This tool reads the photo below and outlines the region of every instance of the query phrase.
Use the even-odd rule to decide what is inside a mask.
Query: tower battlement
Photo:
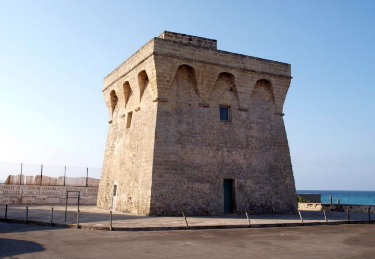
[[[213,49],[217,49],[217,40],[213,39],[209,39],[207,38],[189,35],[178,33],[167,31],[165,31],[159,35],[159,38],[167,40],[169,40],[186,44],[189,44],[194,46]]]

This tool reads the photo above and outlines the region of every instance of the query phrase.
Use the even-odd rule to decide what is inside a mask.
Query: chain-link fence
[[[95,167],[83,167],[71,166],[51,165],[20,163],[14,163],[0,162],[0,184],[29,185],[58,186],[98,186],[101,172],[101,168]]]

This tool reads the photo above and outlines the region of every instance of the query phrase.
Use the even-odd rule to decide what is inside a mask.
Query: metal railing
[[[160,225],[160,221],[155,217],[150,217],[144,216],[141,223],[136,227],[133,221],[129,223],[129,219],[134,219],[134,217],[141,220],[142,216],[137,216],[119,212],[113,213],[113,210],[101,210],[95,209],[93,205],[80,207],[79,197],[79,193],[75,196],[66,195],[66,199],[73,198],[71,202],[66,202],[65,206],[61,205],[18,205],[0,204],[0,222],[7,222],[43,225],[60,226],[92,229],[123,230],[145,229],[149,228],[153,230],[177,229],[202,229],[206,228],[211,229],[216,226],[220,228],[233,227],[249,228],[286,226],[319,225],[355,224],[374,223],[373,214],[371,208],[374,206],[366,206],[366,213],[352,213],[350,209],[340,212],[327,210],[317,211],[300,211],[296,214],[279,214],[272,217],[264,217],[264,215],[252,215],[248,212],[227,217],[205,217],[206,225],[202,225],[202,217],[196,216],[188,216],[181,208],[181,220],[173,220],[166,225]],[[147,222],[148,228],[144,224],[145,220]]]

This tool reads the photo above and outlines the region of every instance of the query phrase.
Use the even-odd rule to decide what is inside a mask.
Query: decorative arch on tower
[[[149,83],[149,79],[147,74],[145,70],[143,70],[138,73],[138,80],[140,96],[140,100],[141,100],[144,93]]]
[[[259,79],[255,84],[254,88],[252,90],[250,97],[251,103],[253,107],[253,109],[263,113],[268,113],[273,114],[275,111],[275,101],[272,84],[269,80],[263,79]]]
[[[124,81],[123,87],[124,99],[125,103],[125,107],[126,107],[133,92],[128,81],[126,81],[125,83]]]
[[[183,64],[185,65],[180,65],[178,68],[176,75],[178,82],[178,83],[182,83],[184,81],[189,82],[195,93],[199,96],[199,91],[197,85],[196,74],[194,68],[188,65]]]
[[[116,93],[115,90],[111,90],[110,93],[110,99],[111,109],[111,113],[112,115],[115,111],[117,107],[118,102],[118,98]]]
[[[236,85],[235,81],[235,77],[233,74],[226,72],[221,72],[218,76],[214,86],[211,91],[210,94],[210,100],[213,101],[222,101],[228,104],[228,105],[232,105],[239,102],[238,94]]]
[[[177,70],[174,78],[172,82],[171,91],[176,93],[176,97],[177,99],[182,100],[193,100],[195,96],[199,97],[199,92],[197,84],[196,74],[194,68],[188,65],[184,64],[179,66]]]

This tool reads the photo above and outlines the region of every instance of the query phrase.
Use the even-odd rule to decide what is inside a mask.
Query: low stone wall
[[[304,211],[322,211],[324,207],[325,211],[339,211],[343,212],[348,210],[349,209],[351,213],[366,213],[367,215],[369,207],[371,207],[370,212],[371,214],[375,214],[375,205],[371,206],[372,205],[361,205],[341,204],[332,204],[312,203],[304,203],[300,202],[299,204],[298,202],[298,209]]]
[[[298,209],[304,211],[322,211],[323,206],[322,205],[321,203],[305,203],[299,202],[298,205]]]
[[[47,204],[65,204],[66,200],[66,191],[80,191],[80,204],[87,205],[95,205],[97,198],[98,187],[84,187],[62,186],[47,186],[25,185],[14,185],[0,184],[0,204],[40,204],[38,205]],[[77,204],[77,198],[69,198],[67,203],[73,204]],[[77,196],[74,193],[70,196]]]

